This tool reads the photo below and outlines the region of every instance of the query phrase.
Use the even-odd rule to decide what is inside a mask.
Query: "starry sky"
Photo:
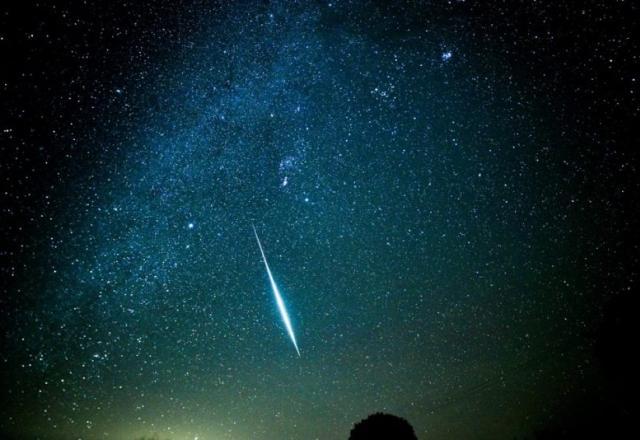
[[[619,318],[638,281],[636,154],[632,125],[638,116],[637,43],[630,35],[638,9],[629,1],[585,1],[578,9],[563,1],[225,1],[184,0],[144,2],[25,2],[1,6],[0,41],[2,60],[0,139],[1,437],[13,439],[346,439],[353,424],[375,411],[386,411],[408,419],[420,439],[529,438],[566,420],[586,420],[585,402],[608,401],[605,414],[622,421],[627,402],[610,378],[626,376],[606,323]],[[251,226],[256,228],[290,315],[300,350],[299,358],[283,325]]]

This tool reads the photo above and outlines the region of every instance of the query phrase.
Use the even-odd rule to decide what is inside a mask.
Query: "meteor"
[[[299,357],[300,353],[293,330],[288,313],[281,295],[273,277],[255,227],[252,225],[253,229],[262,257],[270,282],[273,293],[282,319],[292,342]]]

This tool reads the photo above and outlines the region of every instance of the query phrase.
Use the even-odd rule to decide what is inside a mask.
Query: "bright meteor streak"
[[[286,309],[283,299],[273,277],[255,227],[254,225],[253,228],[254,232],[262,257],[270,282],[280,314],[297,353],[300,357],[300,353],[287,310]]]

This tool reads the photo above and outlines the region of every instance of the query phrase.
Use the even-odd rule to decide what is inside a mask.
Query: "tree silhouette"
[[[390,414],[380,413],[376,413],[369,416],[365,419],[355,424],[350,434],[349,440],[417,440],[414,430],[407,420]]]

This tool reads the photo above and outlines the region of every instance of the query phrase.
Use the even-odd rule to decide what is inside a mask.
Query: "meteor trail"
[[[255,227],[252,225],[253,229],[262,257],[270,282],[280,314],[297,353],[300,357],[300,353],[293,330],[288,313],[281,295],[273,277]]]

